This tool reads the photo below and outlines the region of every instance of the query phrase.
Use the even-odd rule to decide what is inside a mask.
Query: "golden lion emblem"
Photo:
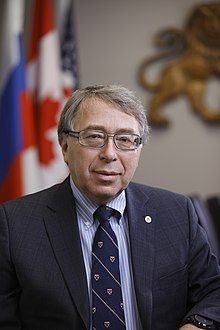
[[[211,77],[220,77],[220,3],[212,3],[195,7],[195,8],[188,20],[184,30],[176,29],[168,29],[159,33],[156,38],[157,45],[166,49],[159,54],[143,61],[139,70],[139,79],[142,86],[155,92],[150,105],[149,116],[149,120],[152,125],[166,125],[170,122],[161,113],[160,108],[164,103],[181,94],[185,94],[188,98],[194,111],[200,115],[205,121],[212,122],[220,122],[220,112],[213,111],[205,105],[204,98],[207,80]],[[170,64],[162,71],[159,82],[153,83],[148,81],[146,69],[152,64],[161,59],[178,56],[175,62]]]

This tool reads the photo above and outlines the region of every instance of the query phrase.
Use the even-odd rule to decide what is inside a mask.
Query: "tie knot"
[[[111,217],[112,216],[117,216],[115,217],[120,218],[120,212],[119,212],[116,210],[105,205],[104,205],[97,208],[93,215],[94,219],[96,219],[101,223],[108,221]]]

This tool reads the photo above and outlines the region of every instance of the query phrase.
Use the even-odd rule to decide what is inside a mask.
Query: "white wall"
[[[189,0],[79,0],[74,0],[77,38],[78,42],[78,57],[81,86],[103,83],[120,83],[136,91],[147,108],[151,94],[138,85],[137,78],[137,69],[142,59],[157,52],[153,45],[153,37],[158,30],[170,27],[182,27],[194,4],[202,3],[202,1]],[[163,111],[172,119],[172,126],[166,130],[152,129],[150,141],[143,151],[139,168],[135,176],[135,181],[165,188],[187,194],[199,193],[203,198],[215,194],[220,194],[220,125],[213,127],[204,123],[201,119],[192,113],[187,100],[183,98],[179,98],[168,104]],[[209,85],[209,99],[220,109],[219,81]]]

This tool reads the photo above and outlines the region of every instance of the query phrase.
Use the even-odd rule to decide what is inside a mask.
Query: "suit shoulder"
[[[129,189],[134,192],[140,191],[150,198],[153,199],[167,201],[175,201],[182,204],[182,203],[186,203],[189,199],[186,195],[171,191],[161,188],[150,186],[138,183],[131,182],[129,186]]]
[[[131,200],[132,200],[133,204],[135,203],[137,199],[141,200],[144,205],[146,202],[146,207],[157,210],[158,219],[160,219],[161,225],[167,225],[167,219],[171,218],[176,220],[178,216],[178,223],[188,223],[188,219],[192,218],[197,219],[193,205],[189,197],[175,192],[160,188],[150,186],[136,183],[132,183],[129,187],[129,193],[133,196]],[[161,220],[166,219],[166,222]]]
[[[35,207],[39,209],[41,208],[41,206],[45,205],[47,202],[54,194],[60,187],[63,184],[56,184],[46,189],[30,194],[20,197],[16,199],[5,202],[1,204],[0,205],[1,207],[11,213],[12,213],[19,210],[20,209],[24,210],[30,208],[34,209]]]
[[[51,187],[41,191],[28,195],[22,197],[15,200],[9,201],[0,205],[0,221],[7,221],[9,228],[14,232],[20,228],[26,228],[30,223],[32,225],[42,223],[43,219],[47,216],[48,212],[53,212],[66,210],[71,209],[70,212],[74,211],[74,202],[72,193],[68,178],[62,183],[58,184]]]

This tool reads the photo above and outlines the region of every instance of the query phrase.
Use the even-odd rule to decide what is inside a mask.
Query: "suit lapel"
[[[63,275],[64,279],[73,301],[77,309],[87,328],[89,327],[89,300],[88,296],[86,274],[84,265],[77,220],[74,200],[68,178],[59,187],[52,200],[48,203],[48,207],[44,219],[46,228],[55,257]]]
[[[152,305],[152,284],[154,265],[154,237],[155,219],[156,213],[154,207],[151,206],[151,202],[148,196],[145,195],[137,186],[130,184],[126,191],[127,201],[127,210],[129,226],[131,253],[134,280],[137,302],[142,325],[144,329],[151,329]],[[145,219],[146,215],[148,218]]]

